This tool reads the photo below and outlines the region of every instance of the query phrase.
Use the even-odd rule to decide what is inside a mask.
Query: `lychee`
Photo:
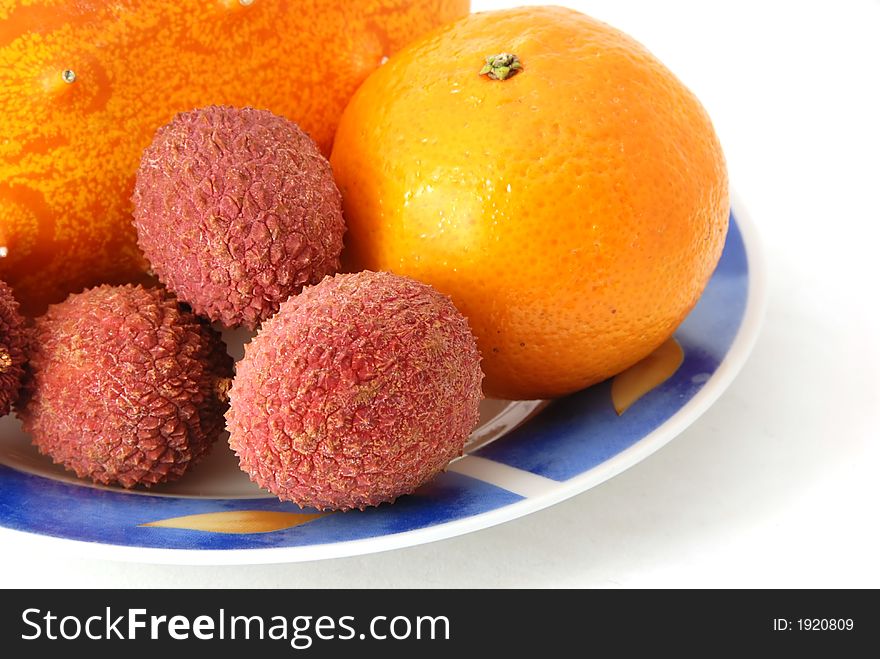
[[[19,306],[7,284],[0,279],[0,416],[4,416],[9,413],[12,404],[17,398],[23,372],[23,365],[25,361],[25,351],[27,340],[27,331],[24,318],[19,314]]]
[[[230,391],[230,408],[227,414],[230,444],[253,481],[285,500],[320,509],[349,509],[377,505],[412,491],[444,469],[451,460],[461,454],[468,435],[478,422],[482,375],[478,350],[467,322],[450,300],[429,286],[394,274],[366,272],[329,277],[285,302],[247,347]]]
[[[177,115],[170,123],[160,128],[142,158],[133,195],[134,219],[140,246],[161,281],[196,312],[228,327],[244,325],[251,329],[276,312],[281,302],[338,269],[345,228],[340,197],[329,164],[310,137],[293,122],[262,109],[211,106]]]
[[[178,478],[204,455],[223,429],[228,387],[233,365],[218,334],[194,314],[181,308],[175,299],[163,289],[105,285],[69,296],[64,302],[51,306],[45,315],[36,319],[18,414],[37,448],[67,469],[101,484],[118,483],[125,487],[155,484]]]

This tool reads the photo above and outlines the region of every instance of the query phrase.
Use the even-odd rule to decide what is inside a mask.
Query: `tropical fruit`
[[[12,294],[11,289],[0,279],[0,417],[8,414],[12,405],[17,399],[23,373],[23,368],[28,340],[28,332],[25,321],[19,313],[19,306]]]
[[[450,460],[462,454],[466,438],[478,422],[482,377],[479,353],[467,323],[449,299],[423,283],[389,273],[362,272],[328,278],[282,304],[280,311],[265,323],[237,366],[227,418],[231,445],[252,480],[285,500],[320,509],[349,509],[377,505],[411,492],[446,467]]]
[[[138,278],[146,265],[136,245],[129,201],[140,156],[157,129],[177,113],[212,104],[262,107],[297,122],[328,155],[339,115],[353,91],[376,66],[414,37],[468,12],[468,0],[335,0],[284,2],[229,0],[184,3],[170,0],[121,0],[114,2],[74,2],[70,0],[0,0],[0,278],[10,284],[26,312],[41,313],[46,304],[98,283],[120,283]]]
[[[159,279],[195,312],[228,327],[244,325],[251,329],[276,312],[280,303],[309,283],[314,284],[338,270],[344,230],[340,196],[328,163],[313,141],[293,122],[262,109],[210,106],[178,115],[168,124],[161,127],[142,157],[133,196],[134,218],[139,244]]]
[[[35,321],[22,397],[15,410],[39,451],[79,476],[102,484],[141,485],[148,486],[179,478],[205,455],[223,430],[228,388],[232,375],[232,362],[218,333],[184,308],[163,289],[104,285],[70,296]]]

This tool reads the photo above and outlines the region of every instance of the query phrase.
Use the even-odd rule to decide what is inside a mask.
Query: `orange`
[[[725,160],[708,115],[693,94],[645,48],[620,31],[577,12],[557,7],[533,7],[471,15],[412,44],[375,71],[359,89],[342,115],[331,159],[343,196],[347,223],[347,268],[386,269],[428,282],[449,295],[470,321],[482,351],[486,394],[518,400],[559,396],[596,383],[636,363],[663,343],[695,304],[718,261],[726,235],[729,205]],[[508,68],[506,80],[481,73],[489,55],[516,54],[521,68]]]
[[[145,264],[136,246],[129,199],[141,152],[148,145],[155,130],[179,112],[210,104],[249,105],[268,109],[298,122],[328,154],[338,118],[354,90],[381,61],[420,34],[467,13],[469,0],[314,0],[291,2],[232,0],[185,2],[178,0],[121,0],[114,2],[74,2],[70,0],[0,0],[0,256],[0,279],[8,280],[26,309],[33,312],[77,289],[100,282],[121,282],[138,276]]]

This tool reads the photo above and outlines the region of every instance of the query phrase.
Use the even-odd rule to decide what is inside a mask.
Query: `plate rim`
[[[0,538],[40,548],[66,549],[84,558],[158,564],[193,565],[249,565],[303,562],[364,555],[419,545],[459,536],[495,526],[547,508],[601,484],[642,461],[671,441],[701,416],[726,390],[745,364],[759,335],[767,306],[767,278],[764,250],[752,218],[738,193],[730,190],[731,209],[741,233],[748,264],[748,289],[745,309],[737,332],[721,363],[701,389],[671,417],[631,446],[601,463],[545,492],[479,514],[418,529],[360,539],[310,545],[238,549],[190,549],[132,546],[64,538],[0,526]]]

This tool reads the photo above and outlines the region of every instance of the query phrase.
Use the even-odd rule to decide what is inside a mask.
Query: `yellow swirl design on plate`
[[[244,510],[197,514],[160,520],[139,525],[145,527],[156,527],[191,530],[230,534],[247,534],[271,532],[295,527],[325,516],[330,513],[294,513],[274,511]]]
[[[675,339],[670,338],[650,355],[614,377],[611,388],[611,397],[617,414],[621,415],[640,398],[663,383],[677,371],[684,359],[684,353],[679,343]]]

